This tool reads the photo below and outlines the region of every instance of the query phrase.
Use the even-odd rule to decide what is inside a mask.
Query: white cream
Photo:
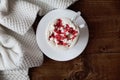
[[[50,38],[49,40],[49,37],[53,32],[55,36],[56,35],[58,34],[55,32],[54,33],[55,26],[54,28],[55,23],[56,25],[57,19],[48,25],[47,29],[46,30],[46,38],[49,45],[54,48],[55,47],[59,48],[60,49],[65,49],[63,50],[68,49],[74,46],[76,43],[78,39],[79,35],[79,30],[78,26],[75,26],[73,22],[68,18],[59,18],[62,20],[62,24],[65,26],[67,24],[71,27],[78,32],[76,36],[73,40],[66,40],[68,39],[61,40],[64,42],[70,45],[68,46],[69,45],[65,46],[56,44],[59,42],[54,38]],[[66,35],[70,35],[68,36],[72,37],[72,34],[71,36],[69,32],[66,32]],[[61,32],[64,32],[64,29],[62,28],[60,28]],[[62,36],[63,36],[63,34],[59,34]]]

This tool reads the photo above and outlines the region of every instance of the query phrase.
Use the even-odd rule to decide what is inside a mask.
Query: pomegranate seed
[[[62,24],[62,20],[61,19],[57,19],[56,23],[54,25],[55,29],[54,27],[54,32],[56,33],[52,33],[49,37],[50,40],[50,38],[53,39],[51,38],[55,39],[57,44],[59,45],[68,46],[68,47],[71,46],[67,43],[65,43],[67,42],[63,40],[67,39],[65,40],[71,40],[75,39],[76,35],[77,35],[78,31],[75,30],[67,24],[65,26]],[[70,36],[71,36],[71,37],[70,38]]]
[[[59,41],[58,44],[59,45],[63,45],[63,41]]]
[[[64,46],[68,45],[68,43],[63,43],[63,47]]]
[[[59,18],[54,26],[56,27],[60,27],[58,28],[63,27],[62,22],[61,18],[60,20]]]
[[[72,41],[76,36],[75,34],[72,38]]]
[[[61,34],[61,30],[57,30],[59,31],[56,31],[56,33]]]
[[[56,35],[55,37],[58,41],[61,40],[61,36],[60,35]]]
[[[62,20],[60,19],[56,20],[61,23],[62,23]]]
[[[66,28],[69,28],[70,27],[67,23],[66,26]]]
[[[78,33],[78,31],[73,30],[71,34],[74,35]]]
[[[57,28],[55,28],[54,31],[57,32]]]
[[[71,33],[74,31],[72,27],[71,27],[68,32]]]
[[[54,39],[54,33],[52,33],[49,37],[49,39],[53,37]]]

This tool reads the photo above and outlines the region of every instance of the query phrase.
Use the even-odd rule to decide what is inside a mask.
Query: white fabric
[[[8,6],[9,4],[9,12],[4,14],[1,11],[0,14],[0,23],[10,29],[22,35],[24,35],[29,29],[35,20],[37,12],[39,11],[39,15],[41,15],[42,13],[42,15],[51,10],[57,8],[66,8],[71,4],[77,0],[25,0],[27,1],[23,0],[25,1],[21,0],[10,0]],[[42,7],[42,11],[41,9]]]
[[[8,0],[0,0],[0,12],[7,12],[8,10]]]
[[[8,34],[15,37],[22,45],[22,49],[24,50],[23,59],[21,65],[15,69],[18,69],[19,71],[16,70],[12,70],[12,71],[10,70],[6,72],[9,74],[4,74],[4,77],[0,77],[4,79],[0,79],[1,80],[17,80],[17,77],[15,76],[19,76],[20,78],[20,80],[27,80],[28,79],[28,75],[27,76],[27,79],[26,78],[26,74],[25,76],[23,72],[27,72],[27,73],[28,74],[28,72],[26,69],[30,68],[31,67],[35,67],[40,66],[43,62],[43,55],[38,47],[38,46],[35,39],[36,39],[33,29],[31,27],[29,30],[24,36],[17,34],[16,33],[11,31],[11,30],[4,28],[4,30],[6,30]],[[18,74],[11,75],[14,73],[19,72],[20,71],[21,72]],[[24,70],[21,70],[22,69]],[[9,79],[6,79],[7,78]]]
[[[60,8],[64,9],[71,5],[72,4],[78,0],[25,0],[28,1],[41,7],[42,8],[42,12],[39,13],[39,15],[43,15],[50,11],[54,9]]]
[[[29,80],[28,73],[28,68],[31,67],[40,66],[42,64],[43,60],[43,56],[36,42],[36,38],[33,29],[31,27],[35,20],[36,16],[38,12],[44,14],[49,11],[56,8],[66,8],[74,2],[77,0],[9,0],[9,4],[8,13],[4,14],[3,12],[0,12],[0,25],[1,23],[4,27],[4,30],[6,30],[8,34],[15,37],[21,44],[22,48],[24,52],[23,56],[23,60],[20,66],[16,69],[11,70],[3,71],[0,72],[0,80]],[[43,11],[41,12],[41,7]]]
[[[30,80],[28,76],[28,69],[16,69],[14,70],[9,70],[0,72],[0,80]]]
[[[1,12],[0,13],[1,13],[0,16],[0,23],[5,26],[9,29],[10,29],[22,35],[24,35],[29,29],[35,20],[36,18],[36,16],[39,10],[41,10],[40,7],[37,6],[32,4],[33,3],[25,2],[27,1],[15,0],[10,0],[9,3],[9,12],[5,13],[5,14]]]
[[[10,32],[12,31],[8,29],[4,29],[7,30],[8,34],[15,37],[22,45],[22,47],[24,51],[22,64],[18,67],[21,68],[25,68],[39,66],[42,64],[43,60],[43,55],[38,46],[36,41],[36,37],[32,28],[30,28],[28,32],[24,35],[20,35],[15,33],[16,32]]]
[[[20,43],[13,37],[5,33],[5,32],[0,25],[0,70],[13,69],[18,67],[16,66],[20,66],[20,64],[22,61],[23,53]]]

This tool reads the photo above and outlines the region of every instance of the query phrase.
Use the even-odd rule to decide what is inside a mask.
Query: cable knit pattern
[[[36,17],[37,14],[40,9],[39,7],[28,2],[19,0],[13,1],[15,0],[11,0],[10,2],[9,0],[9,10],[10,10],[9,12],[5,14],[1,14],[2,17],[0,17],[0,23],[10,29],[22,35],[26,33],[33,23],[35,21]]]

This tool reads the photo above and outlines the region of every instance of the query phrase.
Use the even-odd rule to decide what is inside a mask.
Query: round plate
[[[39,47],[44,54],[48,57],[54,60],[59,61],[67,61],[75,58],[81,54],[85,48],[88,42],[89,35],[88,28],[87,24],[86,23],[82,17],[80,15],[80,20],[81,24],[84,23],[85,23],[85,27],[80,29],[80,36],[77,42],[74,47],[71,48],[67,50],[60,50],[56,48],[52,48],[51,45],[50,47],[46,39],[45,33],[46,31],[46,29],[49,23],[50,23],[56,19],[60,18],[65,17],[72,19],[73,19],[73,18],[77,13],[71,10],[65,9],[58,9],[54,10],[45,15],[41,20],[38,26],[36,34],[37,42]]]

